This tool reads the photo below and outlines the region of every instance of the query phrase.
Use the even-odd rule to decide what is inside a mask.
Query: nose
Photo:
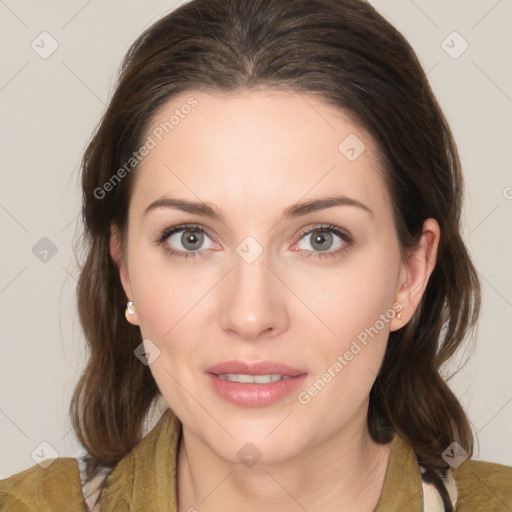
[[[220,303],[220,319],[221,327],[232,335],[235,334],[241,339],[248,341],[271,338],[286,330],[289,322],[288,311],[286,305],[286,287],[277,276],[275,271],[269,267],[265,252],[250,264],[236,253],[234,259],[234,266],[225,279],[221,291],[222,297]]]

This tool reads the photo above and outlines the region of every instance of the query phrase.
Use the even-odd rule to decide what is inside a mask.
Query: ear
[[[394,331],[399,329],[409,322],[417,308],[422,298],[432,272],[435,268],[440,238],[440,230],[438,222],[434,218],[430,218],[424,221],[421,237],[417,248],[412,251],[408,256],[406,262],[402,264],[397,292],[395,300],[394,308],[397,313],[401,313],[401,319],[396,314],[390,323],[390,331]]]
[[[133,301],[130,280],[126,262],[122,252],[122,239],[117,225],[113,223],[111,224],[110,245],[109,243],[110,254],[119,271],[121,284],[122,284],[127,300]],[[127,321],[133,325],[139,325],[136,309],[135,307],[135,312],[132,314],[126,315]]]

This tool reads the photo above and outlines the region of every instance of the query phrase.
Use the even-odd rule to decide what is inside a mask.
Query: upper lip
[[[297,369],[281,363],[273,361],[264,361],[251,363],[237,360],[233,360],[220,363],[210,367],[205,371],[216,375],[225,374],[267,375],[275,374],[291,376],[295,376],[307,373],[305,370]]]

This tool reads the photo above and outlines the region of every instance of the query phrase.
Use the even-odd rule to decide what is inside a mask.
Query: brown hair
[[[417,245],[425,218],[437,219],[441,232],[438,260],[420,304],[411,321],[401,329],[391,333],[385,358],[370,394],[368,425],[373,440],[387,444],[397,432],[411,444],[419,459],[429,471],[449,467],[440,455],[455,440],[472,456],[473,435],[465,411],[440,374],[440,366],[452,356],[465,337],[475,329],[480,303],[480,283],[460,234],[462,190],[461,166],[453,136],[415,53],[402,35],[364,0],[192,0],[155,22],[133,43],[123,62],[115,92],[82,160],[83,210],[86,253],[77,291],[79,315],[90,350],[89,361],[75,389],[70,409],[76,434],[89,455],[91,474],[100,467],[113,467],[140,441],[142,421],[159,392],[149,368],[134,357],[134,349],[141,343],[141,332],[123,318],[127,299],[109,249],[111,222],[125,234],[130,195],[137,166],[104,195],[97,192],[133,155],[147,137],[148,126],[158,108],[182,91],[195,90],[230,93],[262,87],[315,94],[360,122],[376,141],[393,205],[396,229],[403,253]]]

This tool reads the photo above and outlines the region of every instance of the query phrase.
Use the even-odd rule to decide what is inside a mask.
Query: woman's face
[[[408,270],[402,263],[391,208],[373,140],[339,111],[314,97],[272,90],[225,96],[190,91],[174,98],[159,111],[147,134],[147,153],[139,166],[130,204],[126,261],[120,261],[114,242],[111,250],[119,264],[126,296],[135,303],[135,313],[128,318],[141,329],[152,373],[163,395],[190,433],[226,460],[238,463],[245,450],[254,451],[263,463],[285,461],[343,431],[350,435],[365,429],[369,392],[381,366],[390,330],[400,329],[412,313],[402,299]],[[285,374],[287,370],[277,367],[212,369],[215,365],[235,361],[244,363],[271,362],[289,366],[288,374],[302,375],[267,384],[233,382],[215,375],[228,373]],[[165,198],[209,205],[211,210],[201,209],[150,205]],[[333,197],[346,198],[328,207],[300,207],[305,203]],[[195,226],[179,228],[171,235],[168,228],[185,224]],[[398,320],[396,313],[403,307],[404,317]]]

